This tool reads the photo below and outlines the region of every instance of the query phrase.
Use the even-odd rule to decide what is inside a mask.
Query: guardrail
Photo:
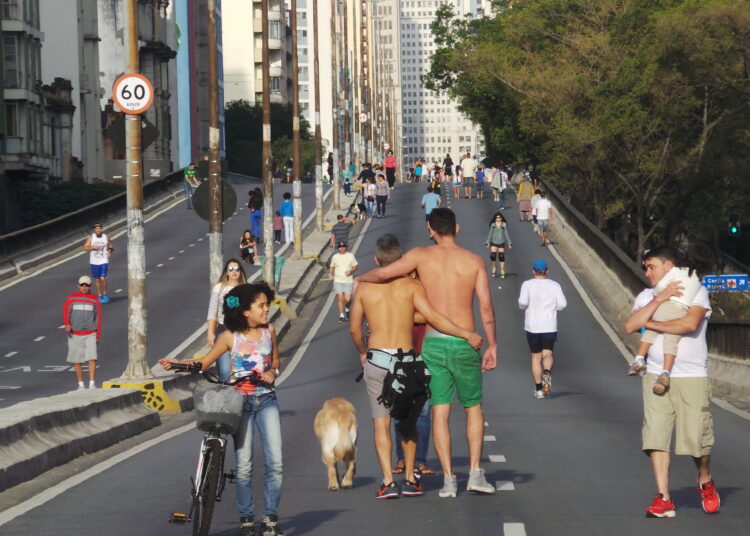
[[[551,184],[544,182],[544,189],[555,204],[555,208],[572,228],[615,274],[620,282],[635,295],[650,285],[639,265],[625,254],[616,244],[597,228],[579,211]],[[750,323],[708,322],[707,339],[710,353],[741,359],[750,360]]]
[[[81,209],[45,222],[0,236],[0,262],[7,262],[22,253],[38,247],[56,243],[76,233],[83,235],[90,231],[92,223],[99,221],[104,221],[126,208],[126,192],[122,192],[113,196]],[[150,199],[166,192],[171,192],[182,180],[182,170],[178,170],[157,181],[150,182],[145,184],[143,190],[144,199]]]

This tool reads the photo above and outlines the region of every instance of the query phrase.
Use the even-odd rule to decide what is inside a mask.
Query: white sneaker
[[[455,498],[457,493],[457,478],[454,474],[453,476],[444,476],[444,483],[443,487],[439,490],[439,497],[444,498]]]
[[[475,470],[471,470],[467,486],[467,491],[472,491],[487,494],[494,494],[496,490],[495,487],[486,480],[483,469],[477,469]]]
[[[534,397],[538,399],[544,399],[545,397],[545,395],[543,391],[541,390],[536,390],[534,393]]]
[[[627,373],[629,376],[633,376],[641,374],[646,368],[645,360],[640,356],[636,356],[630,365]]]

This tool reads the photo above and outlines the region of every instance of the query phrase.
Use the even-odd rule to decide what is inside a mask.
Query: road
[[[363,385],[352,381],[359,371],[358,358],[345,324],[339,324],[330,297],[330,283],[321,280],[294,329],[296,334],[312,342],[307,347],[299,340],[282,347],[283,367],[290,370],[279,388],[284,446],[284,482],[280,513],[285,535],[417,534],[446,535],[623,535],[736,535],[748,532],[750,495],[745,482],[750,466],[746,451],[750,441],[748,421],[714,406],[716,441],[712,469],[722,497],[722,511],[711,517],[700,510],[691,460],[679,456],[672,465],[673,497],[678,506],[675,520],[645,519],[643,511],[653,497],[654,487],[647,459],[639,450],[641,413],[639,380],[625,377],[626,362],[592,315],[551,249],[540,248],[528,224],[517,223],[514,209],[506,211],[514,246],[508,255],[507,280],[491,279],[500,349],[498,369],[484,375],[486,435],[483,462],[488,478],[500,487],[495,496],[475,496],[464,491],[468,470],[462,411],[454,411],[452,424],[455,470],[459,479],[459,497],[440,500],[441,475],[425,477],[427,492],[423,497],[384,501],[373,499],[380,478],[372,444],[371,422]],[[93,476],[70,488],[64,480],[56,497],[1,526],[3,536],[36,534],[187,535],[192,528],[166,524],[169,511],[187,511],[189,487],[201,434],[188,425],[170,437],[113,466],[92,468]],[[561,284],[569,305],[561,314],[552,397],[546,400],[533,399],[522,314],[516,304],[520,287],[536,257],[548,260],[551,277]],[[317,409],[331,396],[344,396],[356,406],[359,422],[357,477],[352,490],[329,492],[312,423]],[[418,206],[424,185],[398,186],[385,219],[369,221],[355,252],[362,270],[373,268],[374,242],[383,232],[396,232],[408,248],[428,243],[423,216]],[[484,256],[483,239],[494,208],[492,201],[447,199],[460,224],[458,243]],[[212,534],[229,536],[239,531],[232,488],[215,511]],[[261,478],[256,478],[256,497],[262,497]],[[427,462],[438,470],[433,448]]]
[[[47,268],[35,271],[36,275],[0,285],[0,325],[3,335],[0,341],[0,408],[22,401],[63,393],[76,387],[74,375],[66,361],[67,349],[66,334],[62,325],[62,306],[68,294],[77,290],[76,283],[80,275],[89,274],[88,253],[81,252]],[[208,224],[181,202],[150,217],[145,225],[147,285],[147,357],[150,363],[168,354],[205,323],[210,287],[208,261]],[[108,285],[110,303],[102,306],[103,328],[98,352],[97,383],[119,377],[127,363],[127,238],[124,234],[113,238],[115,250],[110,262]],[[260,184],[237,180],[234,185],[238,198],[237,212],[223,225],[225,258],[239,257],[239,237],[249,225],[249,211],[246,207],[248,190]],[[303,185],[303,219],[315,210],[314,185]],[[284,192],[291,192],[291,184],[281,184],[274,187],[274,207],[278,207]],[[244,265],[249,276],[260,267]],[[81,246],[87,237],[81,236]]]

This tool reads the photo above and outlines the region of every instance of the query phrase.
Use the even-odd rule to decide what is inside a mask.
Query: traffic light
[[[740,220],[738,215],[732,215],[729,217],[728,228],[728,232],[729,236],[739,236],[741,231],[741,227]]]

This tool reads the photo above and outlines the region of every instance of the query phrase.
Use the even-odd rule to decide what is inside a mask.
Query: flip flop
[[[423,463],[419,463],[415,468],[415,472],[416,472],[422,475],[434,475],[435,471],[431,469]]]
[[[394,474],[400,474],[404,472],[405,468],[405,464],[403,460],[398,460],[395,466],[392,470],[393,475]]]

